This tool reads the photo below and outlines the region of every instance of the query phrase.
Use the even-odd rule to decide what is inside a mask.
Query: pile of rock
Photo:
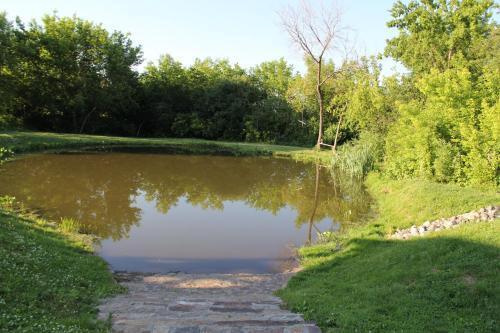
[[[500,217],[500,206],[488,206],[478,210],[455,216],[448,218],[443,218],[433,221],[427,221],[419,226],[414,225],[408,229],[398,230],[389,238],[396,239],[401,239],[405,240],[412,237],[421,236],[433,231],[438,231],[446,229],[455,228],[461,224],[477,221],[490,221]]]

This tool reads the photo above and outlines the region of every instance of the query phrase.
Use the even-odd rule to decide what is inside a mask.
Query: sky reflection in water
[[[71,217],[81,222],[86,230],[101,237],[99,253],[117,270],[157,272],[181,271],[190,272],[267,272],[280,270],[291,254],[291,249],[314,240],[317,231],[335,230],[360,221],[368,211],[369,200],[362,184],[345,178],[333,177],[328,169],[287,159],[255,157],[201,156],[121,153],[88,153],[84,154],[45,154],[28,156],[5,164],[0,171],[0,194],[15,196],[18,200],[52,218]]]

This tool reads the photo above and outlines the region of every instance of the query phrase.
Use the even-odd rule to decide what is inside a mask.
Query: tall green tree
[[[500,185],[500,169],[499,164],[500,144],[497,123],[500,118],[499,97],[500,71],[498,67],[498,28],[491,19],[492,1],[411,1],[407,6],[398,1],[393,9],[394,20],[388,24],[399,29],[399,35],[389,42],[386,51],[411,69],[418,97],[400,103],[398,120],[390,127],[386,141],[385,171],[394,177],[399,178],[420,176],[443,182],[453,181],[464,184],[487,185]]]
[[[23,35],[19,62],[24,104],[22,114],[27,125],[43,129],[82,132],[86,131],[89,123],[94,120],[94,129],[105,127],[98,123],[104,121],[117,109],[125,109],[129,106],[121,106],[130,94],[131,90],[128,86],[133,85],[136,75],[132,67],[140,62],[140,49],[133,46],[129,38],[121,33],[110,34],[101,26],[76,17],[59,17],[55,15],[45,15],[40,25],[33,21],[26,29],[22,24],[19,28]]]
[[[398,0],[391,9],[392,20],[388,22],[388,27],[397,29],[399,35],[387,41],[385,52],[386,55],[400,61],[415,74],[427,73],[433,68],[442,71],[453,66],[453,64],[466,64],[480,56],[473,47],[491,33],[491,23],[492,11],[494,4],[494,0],[411,0],[407,4]]]
[[[12,120],[12,113],[16,99],[16,84],[15,69],[17,53],[16,52],[16,36],[13,24],[8,20],[5,12],[0,12],[0,93],[0,128],[9,124]]]

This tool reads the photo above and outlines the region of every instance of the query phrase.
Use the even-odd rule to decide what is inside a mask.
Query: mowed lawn
[[[450,216],[500,202],[500,196],[493,190],[488,191],[434,183],[422,180],[394,181],[372,174],[367,181],[367,186],[375,199],[377,215],[365,225],[353,229],[340,236],[338,242],[303,248],[300,252],[305,269],[290,280],[287,287],[278,293],[290,308],[305,315],[307,319],[316,321],[325,332],[498,332],[500,321],[500,221],[473,223],[408,241],[388,240],[386,236],[397,228],[404,228],[430,220]]]

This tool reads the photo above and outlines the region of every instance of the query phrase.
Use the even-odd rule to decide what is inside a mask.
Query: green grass
[[[40,132],[17,131],[5,132],[0,132],[0,147],[4,147],[18,154],[40,151],[91,148],[110,148],[118,146],[133,147],[162,150],[168,152],[211,154],[224,154],[240,156],[247,155],[269,155],[285,157],[290,157],[297,160],[310,161],[318,161],[329,166],[332,156],[331,151],[325,150],[318,152],[309,148],[292,146],[255,143],[227,142],[223,141],[213,141],[198,139],[158,138],[139,138],[104,136],[72,134],[63,134]]]
[[[16,131],[12,132],[0,132],[0,146],[8,148],[17,153],[74,148],[91,147],[124,146],[129,146],[167,148],[192,149],[195,151],[205,148],[209,153],[211,151],[232,152],[236,154],[269,154],[273,153],[280,154],[287,154],[293,152],[299,152],[307,149],[299,147],[266,144],[212,141],[197,139],[153,138],[137,138],[71,134],[64,134],[37,132],[27,132]]]
[[[407,181],[392,181],[373,174],[367,178],[367,185],[376,202],[377,215],[363,226],[348,231],[340,237],[340,251],[338,245],[332,243],[303,248],[300,252],[305,269],[290,280],[287,287],[278,293],[292,310],[303,313],[307,319],[316,321],[325,332],[496,332],[500,324],[500,290],[498,280],[500,273],[500,221],[467,225],[407,241],[388,240],[385,236],[393,230],[430,220],[472,210],[486,205],[500,203],[500,196],[496,193],[417,180]]]
[[[90,236],[81,235],[56,229],[43,219],[25,214],[13,213],[1,208],[0,218],[0,332],[108,332],[109,323],[96,320],[96,306],[100,298],[116,293],[123,290],[114,280],[104,261],[92,253]]]
[[[389,233],[393,233],[398,228],[407,228],[414,224],[421,224],[427,220],[433,220],[467,212],[492,204],[500,204],[500,194],[493,189],[484,189],[469,187],[464,187],[454,184],[442,184],[423,179],[401,180],[393,180],[382,177],[378,174],[372,172],[365,181],[369,191],[376,200],[377,217],[365,226],[364,230],[384,236]]]

